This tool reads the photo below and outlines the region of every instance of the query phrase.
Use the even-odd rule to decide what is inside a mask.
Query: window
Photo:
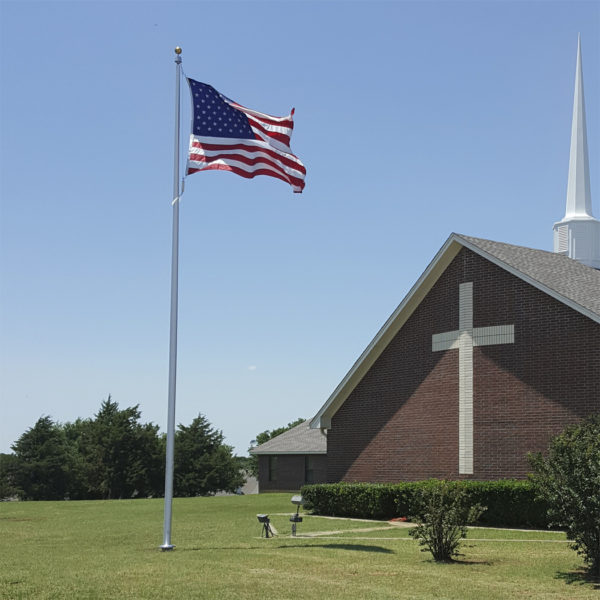
[[[305,483],[309,484],[314,483],[315,479],[314,478],[314,457],[310,455],[306,455],[305,458],[305,478],[304,476]]]
[[[269,456],[268,465],[268,480],[271,481],[277,481],[277,456]]]

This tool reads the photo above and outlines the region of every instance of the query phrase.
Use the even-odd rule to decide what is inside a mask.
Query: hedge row
[[[392,484],[347,483],[306,485],[302,489],[306,509],[310,510],[315,514],[334,516],[383,520],[398,517],[416,517],[415,500],[424,487],[439,485],[439,480],[433,480]],[[527,481],[511,480],[487,481],[456,481],[451,484],[465,489],[472,503],[478,503],[487,507],[478,524],[500,527],[547,528],[548,524],[547,516],[547,505],[537,498],[533,485]]]

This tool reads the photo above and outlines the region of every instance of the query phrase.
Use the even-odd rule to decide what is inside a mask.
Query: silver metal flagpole
[[[159,547],[164,551],[176,548],[171,542],[174,458],[176,381],[177,351],[178,280],[179,216],[179,159],[180,137],[180,97],[181,47],[175,47],[176,79],[174,162],[173,203],[172,254],[171,277],[171,292],[170,327],[168,400],[168,412],[165,479],[163,544]]]

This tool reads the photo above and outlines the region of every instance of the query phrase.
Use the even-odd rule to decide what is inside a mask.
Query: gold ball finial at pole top
[[[177,46],[174,51],[175,51],[176,54],[179,55],[183,52],[182,51],[181,47]]]

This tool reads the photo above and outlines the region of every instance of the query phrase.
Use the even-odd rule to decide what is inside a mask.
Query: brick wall
[[[259,491],[299,491],[304,484],[308,483],[305,479],[305,465],[306,455],[277,455],[277,465],[275,471],[275,480],[269,481],[269,455],[258,455],[259,467]],[[312,455],[314,480],[312,483],[322,483],[326,482],[327,470],[326,471],[327,455]]]
[[[328,481],[361,481],[386,482],[430,478],[452,478],[493,479],[510,477],[525,478],[528,472],[527,452],[546,449],[550,437],[589,414],[600,411],[600,325],[526,283],[464,247],[335,415],[328,433]],[[473,327],[515,324],[515,344],[473,347],[474,472],[472,476],[458,476],[458,350],[432,352],[432,334],[458,330],[458,284],[473,281]]]

